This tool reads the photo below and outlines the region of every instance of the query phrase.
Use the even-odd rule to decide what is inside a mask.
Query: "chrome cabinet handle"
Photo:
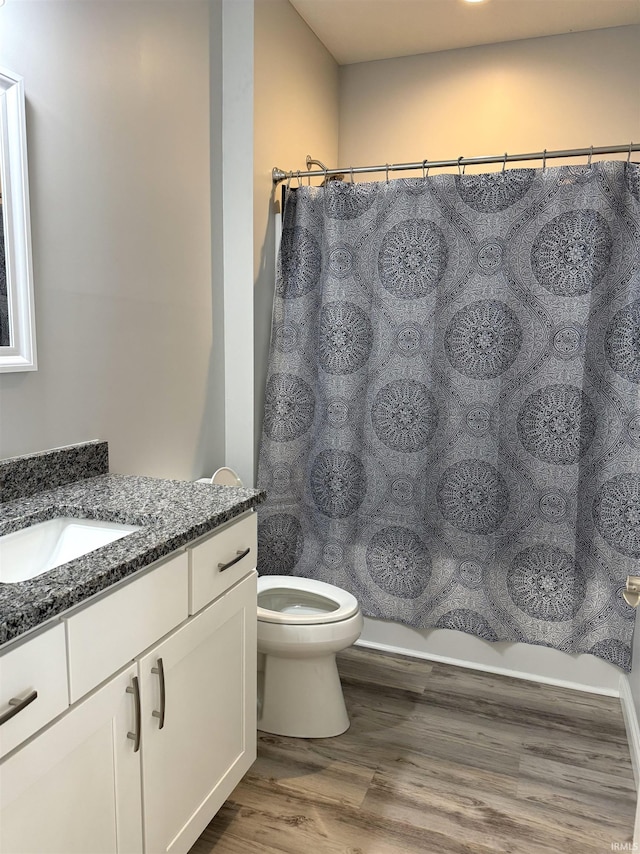
[[[38,695],[36,689],[23,698],[11,698],[8,700],[8,704],[11,708],[5,711],[0,717],[0,726],[8,721],[34,701]]]
[[[231,567],[240,561],[250,553],[251,549],[249,546],[244,551],[240,550],[237,551],[237,556],[228,563],[218,563],[218,568],[220,572],[222,572]]]
[[[128,732],[126,737],[134,741],[134,752],[138,752],[140,748],[141,728],[141,709],[140,698],[139,681],[137,675],[132,678],[132,686],[126,687],[126,692],[134,695],[135,723],[135,732]]]
[[[159,719],[159,729],[164,728],[165,718],[166,699],[165,688],[165,682],[163,662],[162,658],[157,658],[157,666],[151,668],[151,673],[159,675],[160,691],[160,711],[154,710],[152,712],[152,716]]]

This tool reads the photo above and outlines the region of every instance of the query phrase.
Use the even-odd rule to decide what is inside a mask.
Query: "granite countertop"
[[[112,474],[102,474],[0,504],[0,536],[45,520],[62,516],[90,518],[142,526],[140,530],[30,580],[11,584],[0,583],[0,645],[9,642],[141,569],[262,502],[266,494],[256,489],[227,487],[201,483]]]

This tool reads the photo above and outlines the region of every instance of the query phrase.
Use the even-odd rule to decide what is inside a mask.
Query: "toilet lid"
[[[359,606],[355,597],[346,591],[324,582],[299,577],[270,575],[258,577],[258,621],[295,625],[331,623],[347,619],[358,612]]]

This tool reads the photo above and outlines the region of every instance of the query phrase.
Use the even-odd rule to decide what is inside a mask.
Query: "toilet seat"
[[[350,618],[360,610],[356,597],[346,591],[325,582],[299,577],[269,575],[258,577],[258,602],[257,615],[258,621],[288,625],[315,625],[338,622]]]

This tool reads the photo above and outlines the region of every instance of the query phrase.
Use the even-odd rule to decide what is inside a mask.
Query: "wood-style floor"
[[[632,770],[619,700],[355,647],[338,657],[351,727],[342,737],[306,740],[259,733],[258,760],[193,847],[190,854],[438,854],[603,854],[631,848],[636,798]]]

